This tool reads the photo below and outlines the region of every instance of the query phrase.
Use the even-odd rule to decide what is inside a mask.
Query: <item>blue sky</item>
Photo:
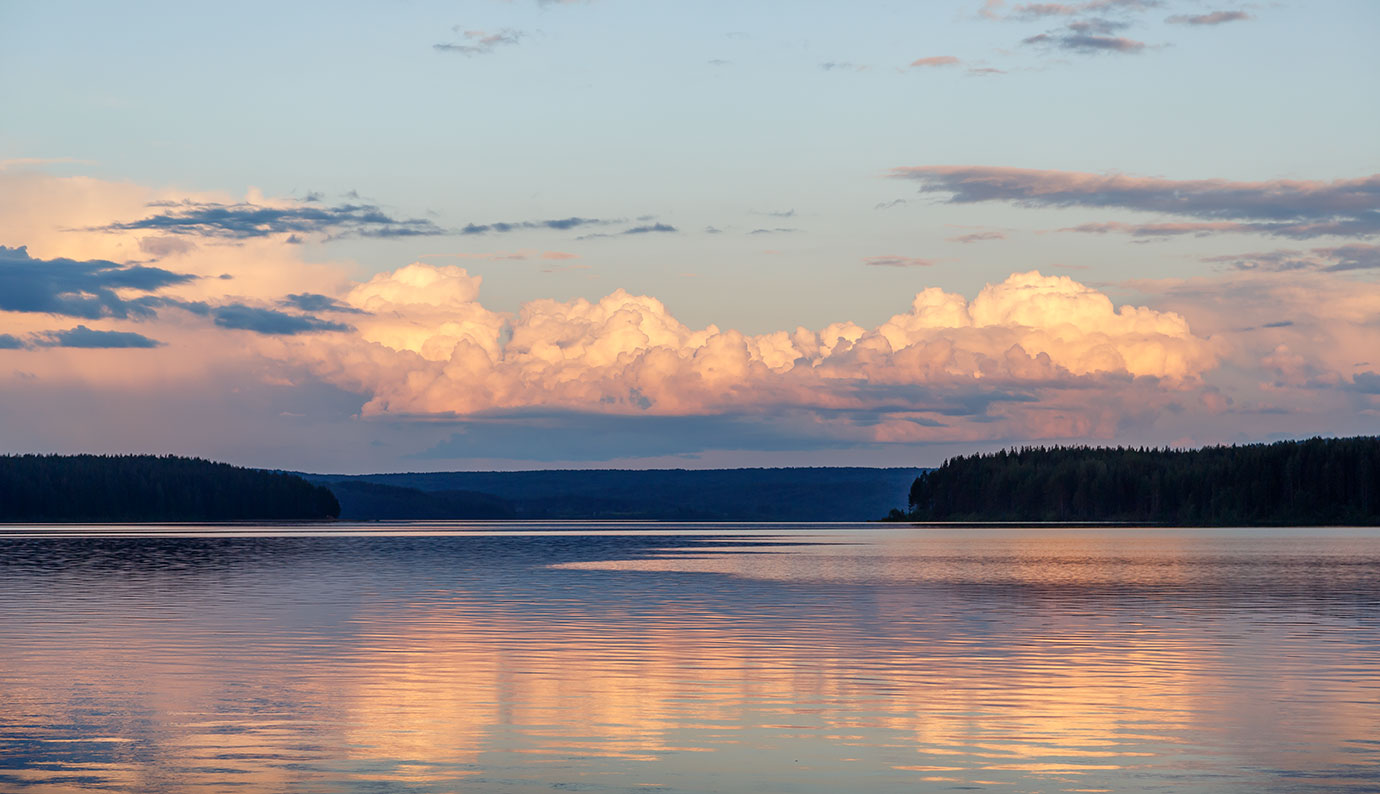
[[[929,461],[943,445],[1070,439],[1175,443],[1374,429],[1374,404],[1355,401],[1357,377],[1374,369],[1358,351],[1349,369],[1319,361],[1327,350],[1370,345],[1374,265],[1336,267],[1339,248],[1374,245],[1366,214],[1337,233],[1294,238],[1253,225],[1235,200],[1185,213],[1108,194],[1049,202],[1013,194],[955,202],[957,182],[916,179],[895,169],[964,166],[1161,180],[1145,189],[1186,196],[1213,179],[1265,194],[1278,179],[1316,186],[1380,173],[1380,108],[1366,93],[1379,72],[1380,6],[1370,2],[1268,3],[1105,0],[1067,4],[921,3],[474,2],[189,4],[0,3],[0,20],[13,34],[0,58],[0,156],[15,205],[47,208],[38,197],[81,194],[81,226],[72,201],[0,225],[0,246],[26,246],[35,258],[151,263],[180,274],[233,265],[224,236],[204,225],[173,236],[196,250],[143,241],[139,204],[116,204],[108,195],[146,191],[145,200],[283,206],[370,206],[394,220],[428,221],[438,233],[380,236],[332,225],[235,241],[281,273],[301,270],[291,289],[347,300],[354,286],[417,261],[482,277],[481,303],[514,329],[530,301],[598,300],[618,290],[654,297],[688,329],[732,329],[750,337],[846,321],[878,329],[930,286],[973,299],[985,286],[1031,270],[1072,280],[1111,299],[1181,316],[1211,355],[1149,410],[1171,419],[1186,412],[1162,406],[1204,387],[1295,416],[1309,400],[1287,390],[1328,387],[1347,406],[1278,426],[1242,415],[1223,438],[1220,418],[1128,420],[1055,432],[1015,421],[1000,433],[963,432],[936,439],[866,433],[867,421],[814,417],[830,437],[847,437],[849,462]],[[264,277],[229,272],[232,292],[187,294],[156,322],[228,317],[226,306],[278,307]],[[387,390],[278,351],[264,356],[298,374],[268,376],[312,392],[343,388],[360,408]],[[28,373],[96,401],[109,384],[66,385],[56,351],[36,341],[0,353],[0,371]],[[363,437],[411,438],[425,422],[474,419],[435,404],[371,417],[346,410],[338,425],[364,422]],[[744,413],[801,408],[801,400],[755,397],[648,410],[739,426]],[[1293,301],[1350,326],[1232,339],[1263,317],[1292,322]],[[539,408],[604,415],[609,394],[584,407],[577,398],[460,400],[478,412]],[[0,333],[35,341],[72,328],[18,311]],[[140,334],[165,343],[145,356],[171,356],[191,338],[114,320],[93,330]],[[1116,370],[1163,379],[1165,373],[1126,364],[1067,363],[1051,348],[1055,366],[1078,378]],[[1289,182],[1269,217],[1323,218]],[[1294,368],[1287,389],[1263,361],[1283,346],[1313,369]],[[355,453],[351,468],[396,467],[409,441],[384,454]],[[1130,233],[1134,224],[1236,223],[1224,228]],[[752,462],[787,459],[777,443],[733,453]],[[248,392],[267,388],[263,374],[217,372]],[[809,423],[774,419],[771,432],[814,439]],[[1363,303],[1347,314],[1318,308],[1340,295]],[[93,429],[91,444],[115,448],[130,439]],[[676,422],[659,450],[676,450],[686,424]],[[226,438],[207,437],[202,455],[230,449]],[[25,444],[70,448],[33,430]],[[541,222],[574,218],[598,222],[553,228]],[[1234,305],[1223,296],[1260,294],[1256,303]],[[519,227],[465,235],[467,225]],[[261,465],[270,453],[231,452]],[[463,455],[433,467],[470,467]]]

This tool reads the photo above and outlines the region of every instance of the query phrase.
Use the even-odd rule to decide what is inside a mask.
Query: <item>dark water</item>
[[[561,532],[488,533],[481,525],[417,524],[389,532],[189,528],[0,530],[0,792],[548,792],[552,791],[895,792],[982,790],[1005,792],[1380,792],[1380,532],[1373,530],[931,530],[829,526],[584,525]]]

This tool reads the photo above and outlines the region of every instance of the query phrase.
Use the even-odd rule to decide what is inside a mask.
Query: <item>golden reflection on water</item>
[[[794,533],[751,546],[734,537],[612,548],[594,557],[526,541],[519,555],[496,539],[476,556],[461,538],[399,546],[309,545],[201,560],[177,548],[108,571],[49,563],[5,570],[13,591],[0,608],[0,788],[27,791],[628,791],[945,791],[958,787],[1010,791],[1377,791],[1380,779],[1380,628],[1377,623],[1380,535],[1353,533],[1310,538],[1157,532],[930,533],[908,530]]]

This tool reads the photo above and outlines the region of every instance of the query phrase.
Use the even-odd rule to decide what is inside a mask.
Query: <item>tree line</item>
[[[891,516],[896,519],[954,521],[1143,522],[1176,525],[1380,525],[1380,437],[1305,440],[1181,450],[1165,448],[1029,447],[952,458],[916,478],[909,492],[910,512]]]
[[[339,515],[340,507],[332,491],[290,474],[238,467],[196,458],[144,455],[0,455],[0,522],[98,522],[292,520],[333,518]]]

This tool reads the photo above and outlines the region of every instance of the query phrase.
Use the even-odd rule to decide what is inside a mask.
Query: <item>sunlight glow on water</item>
[[[419,524],[348,527],[6,528],[0,535],[0,790],[168,792],[904,791],[1131,792],[1380,791],[1380,530],[927,530],[891,527],[620,524],[558,525]]]

